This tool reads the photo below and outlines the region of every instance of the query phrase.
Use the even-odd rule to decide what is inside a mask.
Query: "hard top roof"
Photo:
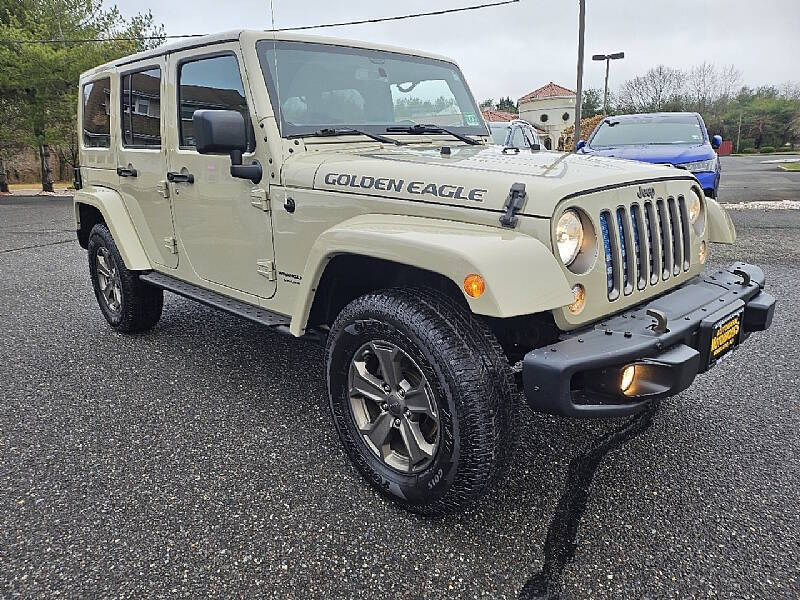
[[[283,41],[295,41],[371,49],[406,54],[454,63],[450,58],[432,53],[392,46],[339,38],[294,33],[290,32],[249,30],[242,29],[195,37],[180,39],[149,50],[144,51],[131,55],[100,65],[81,74],[81,80],[92,77],[96,72],[111,70],[156,57],[189,49],[215,44],[240,40],[244,43],[253,43],[258,40],[265,39]]]

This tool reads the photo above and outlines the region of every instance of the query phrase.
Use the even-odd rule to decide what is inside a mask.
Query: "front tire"
[[[137,273],[130,271],[126,268],[112,236],[106,225],[101,223],[94,226],[90,233],[87,248],[90,274],[96,298],[101,311],[109,324],[116,330],[125,333],[134,333],[149,330],[158,322],[162,313],[163,303],[163,291],[140,280]]]
[[[345,451],[361,473],[381,493],[410,511],[432,516],[459,511],[484,494],[503,473],[510,459],[517,418],[517,400],[510,369],[497,341],[485,325],[462,306],[433,291],[391,289],[363,296],[346,306],[333,324],[327,343],[327,371],[331,414]]]

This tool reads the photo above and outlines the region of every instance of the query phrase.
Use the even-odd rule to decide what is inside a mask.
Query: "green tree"
[[[583,118],[594,116],[601,113],[603,110],[603,91],[598,89],[590,88],[583,91],[582,97],[581,112]]]
[[[116,7],[105,8],[101,0],[0,0],[0,94],[12,120],[4,124],[0,136],[7,130],[13,134],[13,141],[37,148],[40,156],[43,191],[52,191],[52,174],[49,158],[52,147],[76,149],[77,145],[76,116],[78,97],[78,79],[81,72],[108,61],[157,45],[163,41],[163,27],[155,25],[151,13],[140,14],[128,19],[124,18]],[[74,150],[68,153],[74,165],[77,160]],[[77,42],[89,39],[97,42]],[[44,43],[40,40],[59,40]]]
[[[493,98],[489,98],[484,100],[480,103],[479,108],[483,110],[485,109],[489,109],[490,110],[494,108],[494,102]]]
[[[781,90],[774,86],[763,86],[755,89],[743,86],[736,95],[721,120],[721,132],[724,137],[734,138],[738,133],[740,118],[742,136],[748,139],[748,145],[752,144],[756,148],[767,146],[780,147],[788,143],[793,144],[800,138],[800,131],[795,130],[794,121],[800,114],[800,98],[795,98],[791,91]]]
[[[511,99],[510,97],[502,98],[502,96],[496,106],[496,110],[501,111],[510,112],[508,113],[518,114],[518,109],[515,103]]]

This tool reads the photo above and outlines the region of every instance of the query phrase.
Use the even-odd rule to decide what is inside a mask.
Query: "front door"
[[[192,114],[199,109],[237,110],[242,113],[250,131],[250,148],[244,156],[245,165],[252,160],[256,142],[252,127],[248,98],[243,83],[246,79],[240,67],[242,63],[237,44],[223,44],[215,47],[213,53],[198,55],[196,50],[170,55],[168,67],[174,82],[170,92],[176,95],[176,124],[169,129],[176,138],[170,145],[169,168],[176,233],[191,267],[199,278],[249,294],[266,298],[271,297],[275,290],[272,236],[270,215],[257,200],[266,183],[254,184],[250,181],[231,177],[229,155],[201,155],[196,152],[192,127]]]
[[[173,218],[166,183],[167,160],[162,138],[162,89],[165,66],[164,57],[159,57],[131,71],[123,71],[120,75],[120,140],[118,152],[117,169],[119,180],[119,191],[150,257],[153,262],[171,268],[178,267],[178,256],[174,241]]]

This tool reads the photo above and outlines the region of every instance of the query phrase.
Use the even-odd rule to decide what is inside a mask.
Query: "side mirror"
[[[196,110],[193,115],[193,127],[197,153],[203,154],[220,154],[229,153],[231,160],[230,175],[235,178],[249,179],[254,183],[260,183],[262,176],[262,169],[260,164],[256,161],[249,165],[242,165],[242,155],[247,149],[247,137],[245,119],[239,112],[230,110]]]
[[[531,151],[540,151],[541,149],[541,148],[540,144],[536,143],[532,143],[530,146]]]
[[[579,150],[583,149],[586,145],[586,142],[583,140],[579,140],[576,145],[576,151]]]
[[[721,145],[723,140],[721,135],[714,135],[711,140],[711,144],[713,149],[718,149]]]

